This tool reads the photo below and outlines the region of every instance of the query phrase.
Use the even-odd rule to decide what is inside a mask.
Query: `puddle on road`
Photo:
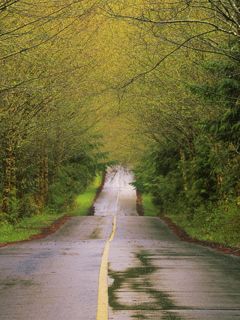
[[[183,320],[183,319],[169,311],[175,308],[174,302],[169,295],[162,291],[155,289],[150,281],[149,276],[155,272],[157,268],[151,264],[151,255],[146,252],[141,252],[136,255],[137,260],[140,262],[140,266],[136,267],[130,268],[122,272],[115,272],[109,269],[109,275],[112,280],[108,291],[109,293],[109,304],[113,311],[129,311],[133,312],[132,319],[150,319],[146,314],[150,311],[159,311],[162,315],[157,319],[168,320]]]

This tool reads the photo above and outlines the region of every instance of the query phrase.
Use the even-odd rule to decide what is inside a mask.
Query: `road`
[[[44,239],[11,245],[0,249],[0,320],[104,320],[108,318],[114,320],[136,319],[193,320],[231,320],[240,319],[240,259],[222,254],[201,246],[180,241],[159,218],[138,217],[135,207],[136,193],[129,183],[133,180],[131,173],[121,168],[112,168],[107,174],[105,186],[95,205],[95,216],[72,218],[54,234]]]

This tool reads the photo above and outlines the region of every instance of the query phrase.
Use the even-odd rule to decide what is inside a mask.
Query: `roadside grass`
[[[70,213],[71,216],[84,216],[88,214],[89,210],[91,207],[97,192],[97,191],[101,184],[102,180],[102,179],[101,175],[97,175],[93,183],[86,189],[84,193],[78,195],[75,200],[74,203],[74,207]]]
[[[13,225],[6,223],[0,225],[0,243],[12,242],[24,240],[28,239],[32,236],[41,233],[42,228],[50,226],[53,222],[65,214],[61,213],[50,213],[44,212],[44,213],[22,219],[19,223]]]
[[[211,210],[207,211],[203,209],[200,215],[196,215],[193,219],[189,220],[188,216],[183,214],[179,215],[175,214],[168,215],[169,218],[177,225],[184,229],[188,235],[195,239],[206,241],[214,242],[229,247],[235,247],[240,248],[239,222],[240,221],[239,214],[239,209],[232,210],[231,206],[228,211],[224,211],[223,208],[214,208]],[[220,211],[216,214],[217,209]]]
[[[30,239],[29,238],[34,235],[40,234],[43,228],[51,226],[56,220],[64,216],[67,212],[58,213],[47,210],[43,213],[22,219],[19,223],[12,225],[13,224],[4,223],[0,224],[0,243],[8,243]],[[95,197],[97,191],[101,184],[102,179],[99,174],[95,179],[93,183],[87,188],[85,192],[77,196],[74,203],[74,209],[70,210],[69,215],[80,216],[87,215],[90,208]]]
[[[142,203],[144,214],[144,216],[158,216],[159,212],[158,208],[156,206],[153,202],[153,198],[151,194],[143,193],[142,196]]]
[[[170,212],[165,214],[165,216],[171,219],[176,225],[182,229],[192,238],[197,240],[213,242],[223,246],[240,248],[240,239],[239,228],[238,228],[240,220],[239,213],[239,207],[236,203],[236,201],[230,201],[227,203],[221,203],[217,206],[213,206],[208,208],[203,207],[199,207],[195,213],[194,217],[190,219],[186,212],[184,214],[184,207],[178,204],[179,210],[179,214]],[[157,205],[154,204],[153,197],[149,194],[144,193],[142,196],[142,204],[144,212],[144,216],[160,216],[160,210]]]

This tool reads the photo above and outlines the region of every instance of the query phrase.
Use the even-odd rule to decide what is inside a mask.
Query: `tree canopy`
[[[0,54],[1,76],[0,84],[1,160],[0,165],[2,212],[3,218],[13,222],[23,215],[40,210],[45,206],[65,206],[66,200],[70,201],[76,189],[84,189],[94,176],[97,170],[110,161],[119,161],[135,169],[137,187],[144,192],[151,192],[164,211],[174,212],[183,210],[191,220],[200,209],[207,213],[232,209],[232,218],[235,222],[240,195],[239,174],[240,153],[239,70],[240,7],[237,0],[178,0],[174,2],[141,0],[101,1],[82,0],[38,1],[5,0],[0,2]]]

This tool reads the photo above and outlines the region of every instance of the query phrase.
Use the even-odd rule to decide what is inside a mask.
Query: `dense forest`
[[[1,0],[0,5],[0,59],[1,69],[0,92],[0,151],[1,223],[14,223],[23,217],[38,214],[46,207],[61,211],[69,204],[77,193],[82,192],[109,161],[117,161],[132,167],[136,177],[135,185],[143,193],[151,194],[159,210],[184,227],[196,237],[239,246],[240,206],[240,8],[238,0],[188,0],[164,1],[134,0],[109,1],[75,0],[43,1]]]
[[[47,205],[57,210],[63,208],[71,201],[73,196],[85,188],[94,177],[98,168],[98,161],[102,156],[99,149],[100,141],[100,135],[94,128],[99,116],[96,109],[92,107],[90,101],[98,91],[90,85],[92,73],[96,67],[96,62],[92,54],[91,36],[96,27],[91,22],[94,6],[93,2],[85,5],[78,1],[74,2],[64,1],[1,1],[0,11],[1,17],[1,82],[0,86],[1,102],[0,120],[1,124],[1,161],[0,165],[1,189],[1,219],[14,223],[24,216],[40,213]]]

